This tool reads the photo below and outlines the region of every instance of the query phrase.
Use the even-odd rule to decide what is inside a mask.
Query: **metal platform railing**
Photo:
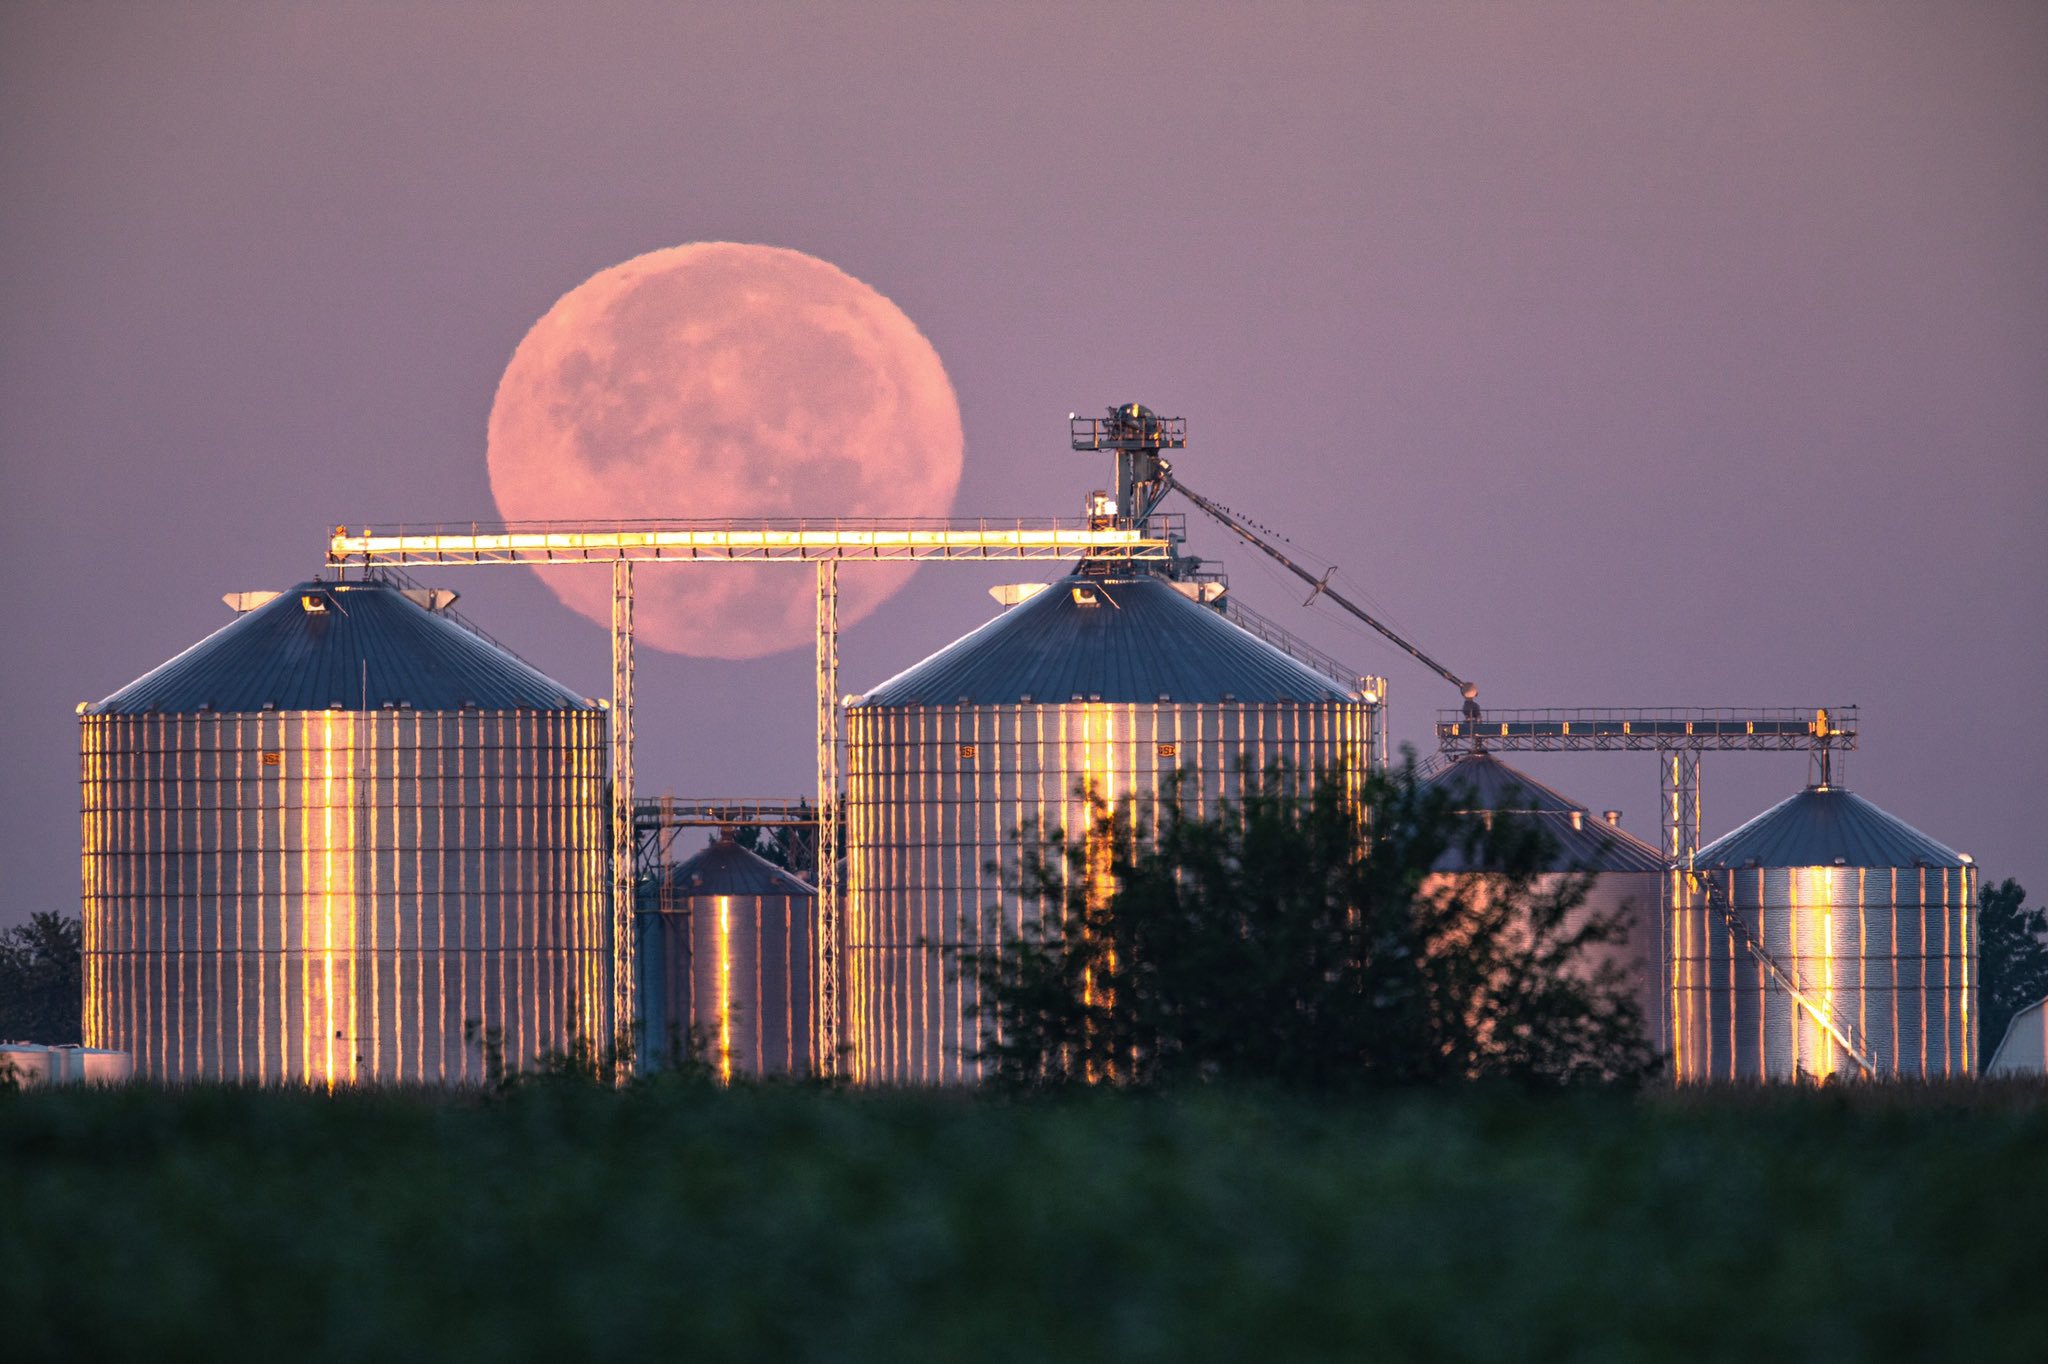
[[[1731,708],[1709,707],[1612,708],[1595,707],[1487,710],[1476,719],[1460,711],[1440,710],[1436,726],[1440,749],[1458,750],[1474,746],[1511,751],[1610,750],[1753,750],[1798,751],[1822,747],[1853,751],[1858,741],[1856,706],[1822,708]]]
[[[816,825],[817,807],[806,799],[702,799],[663,795],[634,799],[634,826],[643,831],[678,827],[773,826]]]
[[[1269,645],[1356,694],[1366,690],[1367,675],[1350,668],[1332,656],[1298,638],[1279,624],[1226,595],[1221,599],[1225,617]]]

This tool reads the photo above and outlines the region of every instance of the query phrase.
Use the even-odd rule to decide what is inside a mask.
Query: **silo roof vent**
[[[1655,872],[1666,866],[1661,853],[1612,823],[1588,824],[1586,807],[1484,752],[1467,752],[1428,781],[1427,786],[1454,794],[1456,813],[1478,817],[1490,829],[1495,815],[1524,815],[1539,822],[1557,846],[1555,869],[1578,869],[1603,872]],[[1454,848],[1437,861],[1437,871],[1464,871],[1484,869],[1468,865],[1464,851]]]

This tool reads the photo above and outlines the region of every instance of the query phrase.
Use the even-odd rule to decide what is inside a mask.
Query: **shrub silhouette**
[[[1421,783],[1411,755],[1399,770],[1313,774],[1282,765],[1246,777],[1242,797],[1198,814],[1175,781],[1158,798],[1093,803],[1090,826],[1078,834],[1024,829],[1008,885],[1028,906],[1020,930],[1004,941],[956,951],[959,969],[972,979],[980,1045],[975,1054],[992,1083],[1018,1090],[1092,1082],[1144,1086],[1213,1081],[1257,1082],[1315,1091],[1496,1079],[1539,1087],[1589,1081],[1639,1083],[1657,1068],[1627,979],[1602,946],[1623,941],[1623,916],[1581,913],[1590,876],[1556,873],[1556,845],[1533,818],[1459,816],[1456,795]],[[1434,878],[1430,872],[1449,851],[1493,872]]]

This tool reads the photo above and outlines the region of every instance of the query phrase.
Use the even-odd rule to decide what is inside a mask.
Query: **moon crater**
[[[509,522],[739,519],[928,518],[948,515],[959,480],[964,447],[957,401],[936,351],[905,314],[882,294],[830,264],[791,249],[701,242],[649,253],[601,272],[559,299],[521,340],[499,384],[487,427],[489,472],[498,511]],[[644,644],[696,656],[746,659],[806,644],[813,638],[814,578],[804,566],[704,563],[645,566],[636,575],[636,637]],[[909,579],[912,564],[855,565],[840,574],[841,624],[861,620]],[[551,567],[539,571],[558,598],[595,622],[609,623],[610,575],[597,569]]]

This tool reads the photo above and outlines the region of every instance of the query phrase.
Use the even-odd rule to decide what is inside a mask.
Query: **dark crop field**
[[[0,1095],[0,1353],[9,1358],[284,1359],[613,1358],[882,1360],[1283,1359],[1864,1361],[2048,1359],[2048,1090],[2032,1085],[1531,1098],[1474,1093],[1315,1104],[1246,1094],[1022,1103],[970,1096],[652,1084],[621,1094],[555,1081],[497,1097],[138,1089]]]

